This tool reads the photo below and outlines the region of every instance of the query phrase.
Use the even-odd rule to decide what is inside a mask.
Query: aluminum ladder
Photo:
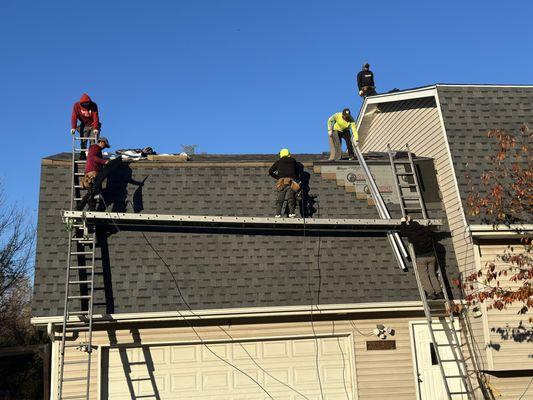
[[[391,216],[384,202],[380,192],[361,151],[357,142],[354,142],[352,136],[352,144],[356,156],[365,176],[371,195],[376,205],[380,218],[385,219],[391,219]],[[388,231],[387,236],[393,250],[393,253],[399,266],[403,271],[407,270],[406,262],[408,255],[406,248],[398,233],[393,231]]]
[[[461,349],[456,327],[456,320],[452,312],[445,312],[436,314],[432,310],[421,282],[416,263],[416,256],[414,246],[410,242],[408,248],[419,292],[421,298],[434,351],[438,362],[447,396],[451,400],[466,399],[471,400],[475,399],[473,389],[470,381],[464,357]],[[389,144],[387,148],[396,190],[399,199],[402,216],[407,216],[410,212],[419,213],[424,220],[428,218],[427,210],[422,197],[418,175],[409,147],[406,143],[407,159],[397,158]],[[444,304],[451,305],[444,281],[440,265],[437,261],[437,274],[444,297]],[[449,373],[449,369],[444,367],[444,363],[452,363],[456,366],[455,371]],[[439,321],[439,327],[434,328],[435,318]],[[442,336],[438,332],[444,332],[443,340],[439,340]],[[441,300],[436,304],[443,304]]]
[[[475,396],[473,388],[469,378],[466,364],[459,339],[456,321],[452,311],[448,312],[440,313],[434,315],[421,282],[416,263],[416,257],[413,245],[410,242],[408,246],[411,258],[419,292],[423,305],[431,340],[433,347],[443,379],[443,383],[449,400],[475,400]],[[445,297],[445,304],[451,304],[445,287],[440,264],[437,269],[439,281]],[[443,365],[451,364],[456,366],[453,371]],[[435,321],[437,317],[439,326],[434,328]],[[442,300],[435,302],[442,303]],[[441,331],[445,335],[440,335]]]
[[[397,159],[388,144],[387,149],[394,179],[394,183],[399,200],[402,216],[413,213],[419,213],[423,219],[428,219],[427,211],[422,196],[418,176],[410,150],[406,144],[407,160]]]
[[[95,260],[96,234],[95,230],[88,227],[85,220],[72,220],[66,219],[68,231],[68,255],[66,273],[64,309],[59,357],[58,399],[62,400],[73,399],[89,399],[92,352],[94,348],[92,343],[93,325],[94,280]],[[74,135],[72,143],[72,172],[70,209],[74,209],[77,201],[81,200],[81,190],[80,181],[84,173],[79,171],[86,161],[79,160],[79,156],[84,150],[77,146],[83,140],[90,142],[89,138]],[[78,340],[83,335],[83,341]],[[68,368],[68,377],[65,373]],[[66,357],[72,358],[66,361]]]

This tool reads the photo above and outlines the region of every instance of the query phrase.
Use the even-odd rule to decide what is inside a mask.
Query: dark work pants
[[[283,204],[286,200],[288,206],[289,214],[295,214],[295,209],[296,203],[295,198],[296,192],[292,189],[290,185],[286,185],[281,191],[277,191],[277,195],[275,204],[276,208],[276,215],[280,215],[282,210]]]
[[[90,145],[95,143],[99,136],[99,134],[95,137],[93,137],[93,133],[94,127],[90,126],[86,126],[86,125],[82,123],[82,124],[78,125],[77,129],[80,135],[80,137],[85,137],[89,138]],[[80,143],[80,148],[83,149],[87,149],[87,140],[81,140]],[[98,130],[100,130],[101,126],[101,124],[99,124]]]
[[[351,133],[349,129],[342,131],[335,131],[334,130],[334,135],[337,132],[339,137],[339,143],[342,148],[342,140],[343,138],[346,143],[347,150],[350,158],[355,158],[355,155],[351,139]]]
[[[82,211],[88,203],[88,211],[96,211],[96,203],[95,196],[101,193],[102,189],[102,182],[97,182],[96,179],[89,188],[86,193],[80,201],[76,207],[78,211]]]
[[[436,256],[427,256],[425,257],[416,257],[416,264],[421,283],[428,296],[431,295],[438,294],[442,292],[438,278],[436,274]]]

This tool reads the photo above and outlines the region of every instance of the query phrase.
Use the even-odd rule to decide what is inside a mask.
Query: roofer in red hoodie
[[[103,158],[102,149],[110,147],[108,139],[104,137],[98,139],[96,144],[91,145],[88,151],[86,167],[85,168],[85,174],[81,182],[81,186],[83,189],[87,189],[87,193],[81,200],[77,207],[79,211],[83,210],[87,203],[89,206],[89,211],[94,211],[96,207],[95,196],[101,193],[102,180],[98,177],[103,166],[109,162]]]
[[[91,98],[85,93],[81,96],[80,101],[74,103],[71,120],[71,134],[75,134],[76,130],[80,133],[80,137],[85,137],[90,138],[90,143],[95,143],[99,136],[101,125],[99,121],[98,108],[97,104],[91,100]],[[81,140],[81,149],[87,149],[86,144],[87,140]],[[85,153],[83,150],[80,155],[80,159],[85,159]],[[80,123],[78,126],[78,119]]]

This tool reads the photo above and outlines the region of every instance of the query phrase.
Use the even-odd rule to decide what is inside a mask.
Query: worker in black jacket
[[[421,282],[426,294],[427,298],[431,300],[442,299],[443,297],[442,289],[438,278],[436,274],[437,261],[433,241],[432,231],[426,226],[422,226],[417,222],[412,220],[411,216],[407,216],[402,219],[400,227],[400,234],[408,238],[409,242],[413,245],[416,257],[416,265]]]
[[[357,75],[357,82],[359,91],[359,95],[362,97],[372,96],[377,94],[375,90],[374,76],[372,71],[368,68],[371,66],[367,63],[365,63],[362,68],[362,69]]]
[[[297,215],[295,214],[296,200],[296,193],[300,190],[300,186],[298,182],[300,178],[300,167],[298,163],[291,155],[288,149],[282,149],[279,153],[280,158],[273,164],[269,170],[269,175],[277,180],[275,187],[276,197],[275,205],[276,209],[275,217],[280,218],[284,202],[287,201],[289,216],[289,218],[293,218]]]

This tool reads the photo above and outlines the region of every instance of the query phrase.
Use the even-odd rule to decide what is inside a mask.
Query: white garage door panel
[[[145,398],[176,399],[258,400],[270,398],[252,379],[218,359],[212,352],[236,366],[262,385],[276,399],[296,400],[304,398],[282,383],[285,383],[311,400],[321,399],[315,359],[318,343],[318,351],[321,381],[325,399],[342,399],[353,398],[353,374],[351,362],[351,340],[347,336],[313,339],[274,340],[251,342],[210,344],[208,348],[200,344],[186,345],[145,346],[141,348],[109,349],[107,364],[107,382],[103,382],[103,399],[124,400],[141,396]]]

